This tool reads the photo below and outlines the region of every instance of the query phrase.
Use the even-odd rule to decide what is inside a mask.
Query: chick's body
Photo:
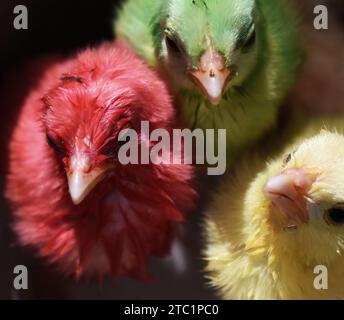
[[[145,0],[141,1],[128,0],[124,5],[116,25],[117,36],[127,40],[143,58],[166,76],[174,89],[176,94],[180,117],[188,126],[205,129],[218,128],[227,129],[227,143],[230,161],[234,160],[239,153],[251,143],[258,139],[274,125],[278,111],[278,107],[295,79],[300,62],[300,50],[297,32],[297,19],[289,1],[251,0],[206,0],[186,1],[182,0],[156,1]]]
[[[151,130],[161,128],[170,131],[174,124],[174,112],[165,86],[154,73],[129,50],[123,46],[108,43],[93,49],[85,50],[63,61],[53,61],[23,103],[10,143],[6,194],[11,203],[14,213],[14,228],[21,244],[36,248],[39,255],[58,265],[66,274],[89,277],[111,273],[113,277],[128,276],[146,280],[149,276],[146,267],[148,257],[168,255],[176,224],[183,220],[182,211],[192,203],[194,192],[190,184],[192,169],[189,165],[149,164],[121,164],[118,155],[121,145],[118,139],[120,132],[129,128],[140,134],[141,121],[149,121]],[[147,144],[148,149],[153,146],[145,137],[138,140],[139,145]],[[160,92],[159,97],[152,93],[152,87]]]
[[[259,156],[248,156],[227,179],[214,199],[213,205],[206,217],[206,235],[207,243],[205,254],[210,281],[224,299],[344,299],[344,228],[343,224],[344,214],[342,208],[344,201],[344,138],[342,134],[319,131],[322,126],[343,132],[343,121],[318,119],[307,124],[301,133],[294,138],[292,143],[276,156],[274,161],[266,164],[266,158]],[[318,290],[315,285],[317,275],[315,271],[317,266],[325,266],[328,272],[328,290]]]

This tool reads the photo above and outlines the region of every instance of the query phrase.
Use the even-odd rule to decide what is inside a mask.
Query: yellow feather
[[[314,119],[300,121],[298,128],[293,130],[287,129],[288,133],[286,140],[291,142],[285,147],[278,145],[279,139],[270,144],[278,147],[267,154],[275,160],[266,163],[266,156],[257,151],[244,156],[237,166],[228,176],[213,199],[212,206],[206,216],[205,223],[206,247],[204,251],[207,275],[212,285],[217,288],[222,298],[227,299],[344,299],[344,223],[336,225],[328,222],[325,218],[329,208],[344,203],[344,119],[324,118],[312,118]],[[321,212],[320,217],[300,226],[295,232],[287,232],[281,226],[276,216],[272,214],[271,205],[262,190],[269,178],[279,174],[286,168],[314,168],[321,173],[311,189],[309,195]],[[328,290],[319,290],[315,288],[314,281],[317,276],[313,270],[318,265],[325,265],[328,270]],[[284,160],[289,153],[293,153],[291,160],[286,165]]]

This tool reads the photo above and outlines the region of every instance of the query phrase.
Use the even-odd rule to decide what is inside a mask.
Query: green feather
[[[123,7],[116,25],[116,29],[120,37],[124,37],[147,62],[159,69],[165,69],[181,102],[179,107],[182,119],[186,125],[205,129],[210,128],[226,128],[230,163],[252,143],[260,138],[275,125],[279,107],[296,78],[302,58],[300,46],[297,14],[288,0],[142,0],[128,0]],[[189,80],[185,70],[196,67],[200,57],[210,45],[216,48],[224,57],[228,66],[235,58],[238,65],[238,74],[227,87],[220,105],[214,107]],[[166,62],[166,53],[164,49],[164,33],[165,29],[182,44],[187,56],[185,68],[178,73],[177,68],[169,66]],[[253,32],[255,25],[256,39],[254,49],[245,49],[244,44]]]
[[[156,63],[154,40],[152,32],[156,25],[156,23],[159,19],[160,6],[161,0],[141,0],[139,1],[127,1],[120,11],[119,17],[114,26],[116,35],[120,38],[124,38],[133,46],[136,51],[148,64],[153,65]]]

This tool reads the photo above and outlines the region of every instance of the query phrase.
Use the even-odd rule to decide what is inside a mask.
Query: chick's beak
[[[225,66],[225,62],[223,56],[219,52],[212,48],[209,48],[202,56],[200,59],[199,66],[197,70],[189,72],[196,85],[199,86],[202,91],[211,103],[216,106],[221,102],[224,89],[229,79],[231,74],[231,70]]]
[[[302,223],[308,223],[309,219],[309,216],[307,208],[307,195],[316,179],[317,174],[313,171],[299,168],[301,169],[288,169],[281,175],[270,178],[264,189],[265,194],[271,202],[273,206],[277,207],[290,221],[298,221]]]
[[[71,157],[71,167],[67,175],[70,195],[73,202],[76,205],[80,204],[98,183],[104,178],[105,170],[99,169],[91,169],[90,161],[87,155],[81,154]]]

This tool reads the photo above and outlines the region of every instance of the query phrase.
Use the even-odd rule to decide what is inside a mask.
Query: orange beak
[[[229,79],[231,74],[231,70],[226,67],[224,59],[222,55],[211,47],[203,54],[200,60],[199,66],[197,70],[189,72],[197,86],[199,86],[201,90],[211,103],[216,106],[221,102],[224,89]]]
[[[309,220],[309,215],[307,207],[307,196],[317,176],[317,174],[312,171],[305,169],[288,169],[283,174],[270,178],[264,189],[265,194],[273,206],[277,207],[290,221],[298,221],[306,224]]]

